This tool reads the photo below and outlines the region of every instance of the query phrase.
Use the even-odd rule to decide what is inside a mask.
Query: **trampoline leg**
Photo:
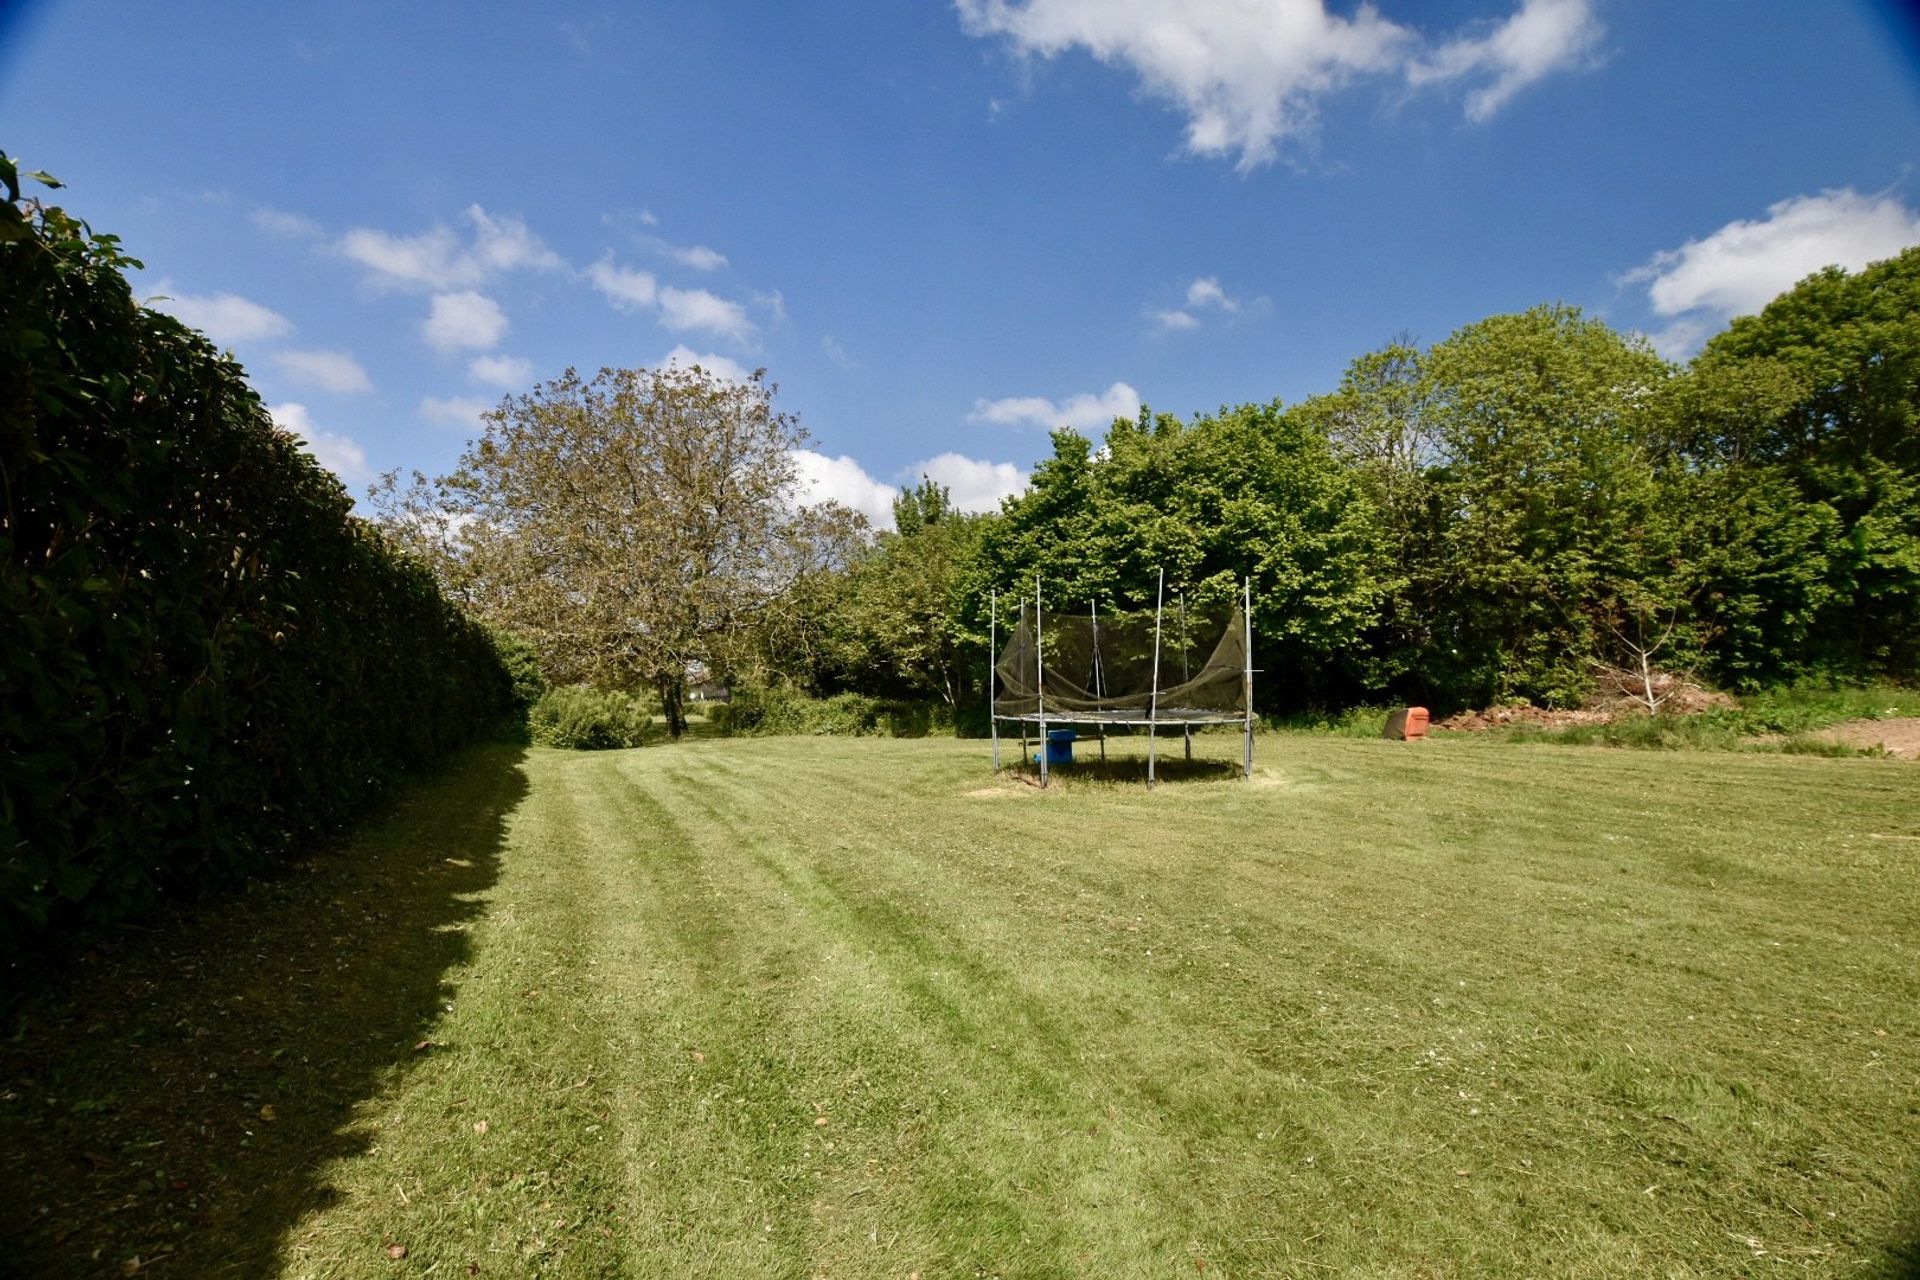
[[[1190,764],[1192,761],[1192,744],[1191,725],[1185,727],[1184,732],[1184,757],[1186,762]]]
[[[1155,786],[1156,776],[1156,747],[1157,741],[1154,722],[1149,721],[1148,726],[1149,747],[1148,754],[1147,785],[1150,790]]]
[[[1099,743],[1100,759],[1102,763],[1106,763],[1106,736],[1105,724],[1101,724],[1099,732]]]

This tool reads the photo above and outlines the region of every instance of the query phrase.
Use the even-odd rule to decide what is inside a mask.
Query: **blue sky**
[[[1824,261],[1857,266],[1920,240],[1920,82],[1893,7],[1721,0],[1383,0],[1373,9],[1309,0],[1050,0],[561,6],[353,3],[134,5],[49,0],[0,8],[0,147],[68,182],[67,203],[149,264],[137,285],[233,348],[278,416],[359,491],[379,468],[447,469],[484,406],[559,370],[696,358],[724,369],[764,366],[815,438],[803,465],[815,489],[881,515],[891,486],[929,469],[970,506],[990,505],[1047,452],[1049,424],[1098,427],[1141,401],[1183,415],[1243,400],[1296,399],[1334,386],[1348,359],[1404,331],[1428,343],[1481,316],[1555,300],[1578,304],[1679,354]]]

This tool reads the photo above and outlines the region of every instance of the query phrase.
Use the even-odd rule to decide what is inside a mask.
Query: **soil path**
[[[1846,722],[1821,731],[1817,736],[1852,746],[1865,748],[1880,746],[1890,754],[1906,759],[1920,759],[1920,717],[1899,717],[1883,719],[1865,719]]]

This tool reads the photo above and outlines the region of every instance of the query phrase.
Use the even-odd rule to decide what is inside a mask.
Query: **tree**
[[[1026,583],[1039,571],[1048,599],[1122,610],[1153,606],[1159,570],[1165,569],[1169,591],[1182,590],[1187,604],[1205,609],[1238,603],[1241,579],[1251,577],[1257,662],[1272,673],[1264,687],[1296,702],[1342,692],[1369,679],[1358,640],[1377,619],[1383,584],[1378,519],[1372,503],[1311,419],[1274,403],[1225,408],[1187,423],[1143,408],[1137,419],[1116,419],[1097,458],[1086,439],[1070,432],[1055,433],[1055,456],[1037,467],[1028,493],[1010,502],[987,534],[983,551],[985,575],[1003,586]]]
[[[862,537],[864,520],[841,506],[800,506],[793,452],[808,438],[796,419],[773,407],[773,391],[758,374],[741,384],[701,370],[674,365],[661,369],[603,369],[589,381],[572,370],[490,411],[483,436],[468,447],[457,469],[431,486],[431,496],[388,483],[386,521],[400,538],[439,543],[445,550],[439,566],[481,615],[531,641],[553,679],[655,690],[674,735],[684,732],[683,692],[690,663],[728,672],[741,656],[753,627],[807,575],[842,561]]]
[[[1560,704],[1577,701],[1590,681],[1589,661],[1603,645],[1597,618],[1609,612],[1609,601],[1644,600],[1673,555],[1673,537],[1647,435],[1648,405],[1670,373],[1642,340],[1627,338],[1568,306],[1545,306],[1468,325],[1428,352],[1425,374],[1441,466],[1435,477],[1441,551],[1424,594],[1447,603],[1449,617],[1427,655],[1430,680],[1460,701],[1516,696]]]
[[[1743,390],[1758,409],[1745,412],[1747,447],[1740,460],[1775,468],[1797,488],[1802,502],[1829,511],[1841,530],[1827,563],[1827,595],[1808,637],[1805,663],[1841,674],[1910,676],[1920,662],[1920,246],[1852,274],[1834,266],[1816,273],[1711,341],[1695,362],[1691,376],[1725,417],[1729,386]]]
[[[921,483],[903,492],[893,503],[895,529],[880,534],[873,550],[850,567],[831,606],[827,627],[833,643],[833,682],[865,693],[910,697],[938,696],[952,714],[973,683],[969,673],[976,657],[984,659],[985,647],[966,629],[967,595],[986,517],[965,514],[953,509],[948,490],[923,476]]]
[[[1425,373],[1425,357],[1410,335],[1400,334],[1380,349],[1352,360],[1336,392],[1310,398],[1293,411],[1325,435],[1336,457],[1351,471],[1368,497],[1378,518],[1384,557],[1379,618],[1364,641],[1371,658],[1368,683],[1376,689],[1404,682],[1402,678],[1421,669],[1422,659],[1436,642],[1435,622],[1447,605],[1430,590],[1439,576],[1430,571],[1436,556],[1433,470],[1440,448],[1431,400],[1434,388]],[[1431,690],[1415,689],[1414,696],[1430,700]]]

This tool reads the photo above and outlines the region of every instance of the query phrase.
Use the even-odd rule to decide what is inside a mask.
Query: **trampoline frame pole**
[[[1157,589],[1152,686],[1150,697],[1148,726],[1149,738],[1147,786],[1151,791],[1156,783],[1156,732],[1159,670],[1160,664],[1162,615],[1164,600],[1164,565],[1159,572],[1159,584]]]
[[[1035,629],[1036,649],[1036,674],[1038,730],[1040,741],[1040,784],[1043,789],[1049,785],[1049,746],[1044,698],[1044,638],[1040,575],[1035,574],[1035,585],[1036,625]]]
[[[1244,683],[1243,688],[1245,725],[1244,752],[1244,778],[1250,782],[1253,773],[1254,731],[1253,704],[1253,685],[1250,576],[1243,580],[1243,619]]]
[[[1000,745],[997,730],[996,702],[997,688],[997,587],[990,589],[990,660],[988,686],[989,717],[993,770],[997,774],[1001,767]]]
[[[1103,665],[1100,652],[1097,611],[1097,601],[1089,599],[1092,628],[1093,652],[1093,672],[1096,698],[1104,699],[1105,693]],[[1100,761],[1104,764],[1106,760],[1106,725],[1103,719],[1098,725]]]
[[[1190,645],[1184,601],[1184,590],[1178,594],[1180,618],[1182,654],[1182,684],[1184,685],[1191,680],[1189,661]],[[1192,726],[1189,721],[1183,725],[1184,760],[1188,763],[1192,763]]]

